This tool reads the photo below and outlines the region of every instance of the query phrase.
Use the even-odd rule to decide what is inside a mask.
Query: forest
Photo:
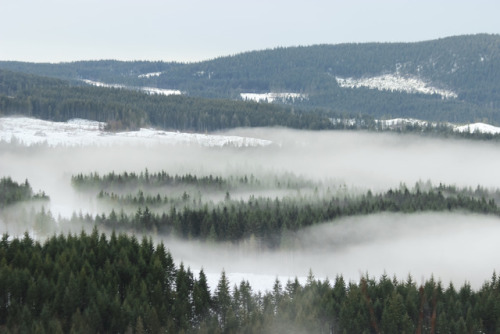
[[[325,109],[263,103],[180,96],[149,95],[143,92],[118,88],[91,87],[73,85],[66,81],[0,70],[0,116],[21,115],[54,121],[67,121],[71,119],[80,118],[105,122],[107,131],[137,130],[142,127],[152,127],[166,130],[191,131],[205,133],[219,130],[243,127],[282,127],[298,129],[323,130],[362,130],[379,132],[390,131],[415,133],[427,136],[450,137],[485,140],[498,140],[499,134],[460,132],[454,131],[447,122],[454,121],[492,120],[496,116],[489,114],[483,119],[478,116],[466,119],[461,117],[459,110],[464,107],[463,103],[440,109],[440,116],[436,116],[433,107],[425,106],[425,114],[419,114],[423,119],[440,120],[434,123],[385,126],[374,118],[373,97],[367,97],[368,108],[356,113],[348,113],[344,107]],[[377,97],[386,103],[395,97],[409,94],[377,92],[365,89],[367,94],[387,94]],[[410,100],[396,102],[408,108],[413,108]],[[412,117],[400,109],[396,117]],[[349,96],[348,101],[360,100],[354,96]],[[464,110],[469,116],[475,113],[470,110]],[[379,116],[388,117],[392,115],[385,114]],[[385,105],[381,110],[387,110]]]
[[[205,132],[238,127],[279,126],[307,129],[328,129],[334,127],[326,115],[313,112],[304,112],[288,107],[250,102],[197,98],[193,97],[150,95],[142,92],[98,87],[74,86],[60,80],[21,74],[7,71],[0,71],[0,115],[21,115],[55,121],[65,121],[75,118],[81,118],[105,122],[109,130],[138,129],[145,126],[150,126],[170,130]]]
[[[36,139],[92,135],[92,143],[71,145],[23,142],[23,130],[4,123],[13,136],[0,142],[0,333],[499,333],[500,324],[500,280],[497,275],[500,225],[499,134],[455,131],[456,124],[479,122],[500,125],[499,36],[480,34],[413,43],[368,43],[279,48],[250,52],[194,63],[101,60],[52,64],[0,61],[0,117],[24,116],[63,123],[76,118],[104,122],[89,133],[80,128],[65,132],[56,126],[33,131]],[[367,79],[385,75],[414,80],[456,94],[452,96],[341,86],[337,78]],[[201,142],[172,143],[164,135],[141,143],[132,136],[145,129],[201,134],[205,141],[224,136],[267,141],[265,146],[226,145],[206,146]],[[300,93],[302,98],[262,102],[244,101],[241,93]],[[181,94],[168,96],[144,91],[145,87],[179,90]],[[421,121],[386,122],[393,118],[415,118]],[[84,80],[110,84],[112,88],[89,85]],[[131,131],[125,141],[117,138],[120,131]],[[115,138],[112,144],[100,139]]]
[[[402,183],[399,189],[392,189],[375,195],[370,191],[364,194],[333,194],[330,189],[322,190],[314,182],[289,176],[288,180],[282,183],[277,179],[264,181],[246,175],[230,181],[217,177],[198,177],[194,175],[170,176],[167,172],[150,173],[146,170],[138,174],[125,172],[120,174],[111,173],[101,176],[96,172],[88,175],[79,174],[72,177],[72,184],[80,191],[93,190],[99,200],[112,206],[111,213],[87,217],[74,215],[68,225],[75,225],[82,221],[115,230],[129,230],[166,235],[174,235],[181,238],[215,242],[237,242],[251,238],[262,248],[299,247],[293,233],[309,226],[336,220],[346,216],[365,215],[383,212],[395,212],[412,213],[426,211],[464,211],[500,216],[500,211],[496,203],[500,198],[500,191],[491,192],[479,186],[475,189],[460,189],[454,186],[423,184],[417,183],[412,190]],[[231,191],[269,189],[273,186],[297,192],[282,198],[256,197],[252,195],[248,200],[231,198]],[[218,192],[220,201],[206,200],[204,195],[212,197]],[[191,190],[186,184],[194,185]]]
[[[333,282],[317,280],[311,272],[304,286],[293,280],[282,282],[276,279],[273,289],[264,293],[254,291],[246,281],[230,286],[224,271],[217,285],[211,292],[202,269],[197,276],[182,264],[177,267],[165,244],[154,245],[150,239],[144,238],[140,241],[133,236],[112,233],[109,237],[95,229],[89,234],[84,233],[54,236],[42,243],[35,241],[26,233],[23,238],[12,238],[5,234],[0,242],[0,332],[5,333],[29,332],[34,333],[158,333],[164,332],[187,333],[333,333],[495,333],[500,325],[499,303],[500,283],[495,273],[477,292],[466,284],[456,288],[452,283],[447,286],[431,278],[418,286],[410,275],[405,281],[383,275],[377,279],[365,276],[357,282],[346,282],[340,274]]]
[[[0,208],[2,208],[19,202],[37,200],[49,200],[49,197],[42,191],[37,192],[39,193],[34,193],[30,184],[26,178],[24,183],[19,184],[19,183],[14,181],[9,177],[2,177],[0,180]]]
[[[313,224],[321,224],[352,215],[366,215],[383,211],[406,212],[459,210],[499,216],[497,203],[500,193],[479,186],[474,189],[441,184],[434,186],[428,182],[417,183],[411,190],[402,183],[399,188],[379,193],[333,195],[324,185],[292,174],[261,177],[250,175],[222,177],[213,175],[171,174],[163,170],[154,173],[146,169],[140,172],[80,173],[71,176],[72,187],[115,205],[110,214],[86,215],[75,213],[70,219],[56,218],[47,210],[25,212],[23,219],[34,222],[34,233],[49,236],[43,241],[34,240],[27,232],[20,238],[4,234],[0,243],[0,331],[6,333],[30,332],[37,333],[95,333],[99,332],[144,333],[176,332],[181,333],[282,333],[294,332],[335,333],[466,333],[475,332],[494,333],[500,324],[499,302],[500,284],[496,273],[477,290],[466,283],[459,287],[431,278],[418,284],[410,274],[406,279],[383,275],[377,278],[365,274],[357,281],[346,281],[341,273],[332,280],[317,279],[311,271],[305,284],[293,279],[281,282],[277,277],[271,291],[254,291],[248,280],[232,285],[223,270],[216,286],[209,286],[203,269],[194,272],[182,263],[176,264],[166,244],[153,242],[150,236],[174,234],[178,238],[197,239],[207,243],[239,242],[249,238],[259,248],[301,249],[300,240],[294,238],[294,233]],[[4,177],[1,181],[4,207],[36,200],[28,180],[22,185]],[[295,194],[281,198],[250,197],[248,201],[231,199],[231,193],[236,194],[243,189],[268,189],[281,187]],[[91,232],[60,234],[53,226],[85,226],[92,228]],[[183,192],[182,200],[174,201],[159,194]],[[226,194],[218,202],[203,196],[215,193]],[[126,207],[138,209],[129,216],[123,212]],[[199,194],[196,201],[187,192]],[[134,235],[143,235],[141,241]],[[170,200],[169,210],[164,210]]]
[[[293,106],[306,110],[318,109],[336,113],[354,115],[365,114],[375,118],[408,117],[440,122],[485,122],[499,125],[498,109],[500,101],[497,77],[500,71],[500,60],[498,56],[499,35],[478,34],[452,37],[415,43],[358,43],[280,48],[249,52],[195,63],[133,62],[124,62],[109,60],[51,64],[39,64],[15,62],[0,62],[0,68],[8,70],[58,78],[81,84],[78,80],[87,79],[113,84],[120,84],[135,87],[154,87],[179,90],[188,96],[220,99],[239,100],[241,93],[292,92],[307,95],[307,99],[294,101]],[[339,86],[335,77],[367,78],[380,75],[393,73],[406,78],[419,78],[428,84],[456,92],[457,99],[441,99],[439,95],[411,94],[394,91],[381,91],[365,88],[347,89]],[[240,125],[248,125],[243,119],[239,119]],[[142,76],[149,73],[159,73],[154,76]]]

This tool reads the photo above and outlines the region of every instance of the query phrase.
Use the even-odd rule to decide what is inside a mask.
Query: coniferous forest
[[[160,333],[164,332],[187,333],[287,333],[291,332],[318,333],[344,332],[349,333],[464,333],[477,332],[494,333],[500,325],[498,309],[500,286],[496,273],[476,292],[468,285],[457,287],[431,279],[418,286],[411,277],[400,280],[385,275],[378,278],[362,277],[359,282],[346,282],[340,274],[332,283],[316,279],[311,272],[304,286],[293,280],[285,282],[276,281],[272,290],[264,293],[254,291],[246,281],[231,287],[223,271],[214,290],[209,289],[203,269],[196,276],[181,263],[178,267],[164,244],[154,245],[151,240],[114,233],[108,237],[94,229],[91,234],[65,235],[54,236],[41,243],[35,241],[27,234],[22,238],[11,239],[5,234],[0,242],[0,320],[2,332],[62,333]]]
[[[198,239],[209,244],[225,241],[237,242],[250,237],[257,240],[257,247],[291,249],[303,247],[293,234],[310,225],[333,221],[347,215],[367,215],[382,211],[406,212],[463,210],[484,214],[499,215],[496,202],[500,194],[480,187],[474,189],[418,182],[411,190],[404,185],[379,194],[369,193],[339,197],[322,191],[314,181],[290,175],[286,177],[270,176],[260,179],[252,175],[226,178],[217,176],[171,175],[164,171],[152,172],[146,170],[139,173],[75,174],[71,182],[77,191],[89,193],[99,200],[112,202],[121,212],[91,216],[74,213],[70,219],[55,218],[47,211],[26,213],[24,220],[38,222],[34,225],[36,233],[52,235],[42,242],[34,240],[28,233],[14,238],[4,233],[0,244],[0,320],[3,332],[76,333],[118,332],[122,333],[163,332],[230,333],[286,333],[290,332],[341,333],[378,333],[429,332],[462,333],[477,332],[494,333],[500,324],[498,308],[500,285],[495,272],[477,291],[466,283],[460,286],[431,279],[418,283],[411,277],[363,276],[357,281],[348,281],[340,274],[332,280],[317,279],[312,271],[302,285],[296,278],[283,281],[276,278],[273,288],[267,291],[255,291],[247,280],[231,284],[223,270],[216,286],[209,287],[203,268],[195,273],[182,263],[177,265],[164,242],[155,243],[145,235],[174,235],[179,238]],[[251,197],[248,201],[232,200],[230,193],[243,188],[267,189],[278,185],[292,191],[302,190],[303,196],[279,199]],[[9,179],[2,179],[5,194],[27,193],[5,196],[3,206],[35,200],[27,179],[23,185]],[[55,225],[94,227],[91,232],[56,234]],[[183,192],[180,198],[143,195],[152,191]],[[219,202],[205,200],[201,194],[226,193]],[[126,209],[138,210],[127,216]],[[198,193],[199,198],[193,199],[190,193]],[[129,231],[135,231],[144,237],[137,237]],[[98,232],[102,228],[112,234]],[[139,189],[138,195],[129,194]]]
[[[500,333],[500,293],[498,236],[500,232],[499,132],[455,131],[459,124],[478,122],[500,125],[499,98],[500,36],[481,34],[414,43],[370,43],[281,48],[250,52],[194,63],[101,60],[53,64],[0,61],[0,317],[0,333],[494,333]],[[425,85],[420,91],[342,85],[347,82],[378,81],[383,79]],[[17,116],[49,121],[28,134]],[[272,94],[286,96],[268,102],[245,101],[244,94]],[[80,142],[50,144],[49,138],[80,138]],[[195,140],[169,141],[171,136],[198,135]],[[72,122],[73,128],[58,126],[76,118],[96,122]],[[137,140],[140,133],[149,134],[148,141]],[[161,89],[176,91],[174,95],[163,96]]]

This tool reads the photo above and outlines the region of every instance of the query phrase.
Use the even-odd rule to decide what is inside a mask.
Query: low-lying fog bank
[[[17,150],[2,148],[0,152],[0,175],[9,176],[18,181],[28,178],[34,190],[42,189],[51,197],[54,214],[69,215],[73,210],[86,212],[95,210],[94,200],[83,199],[72,190],[70,183],[71,174],[97,171],[101,173],[131,171],[139,172],[147,168],[152,172],[164,170],[172,174],[225,175],[263,174],[289,172],[315,180],[332,180],[338,184],[345,184],[349,188],[368,189],[384,191],[403,182],[411,187],[419,180],[473,187],[481,185],[487,188],[500,188],[500,178],[495,176],[500,168],[500,145],[487,142],[422,138],[410,135],[383,134],[356,132],[314,132],[279,129],[239,129],[227,133],[269,139],[278,145],[271,147],[247,148],[208,148],[195,145],[167,145],[67,148],[32,148]]]
[[[346,280],[359,281],[360,277],[366,274],[377,279],[386,272],[391,278],[394,274],[400,280],[405,280],[410,273],[417,284],[422,283],[433,276],[447,286],[451,280],[458,287],[468,280],[474,288],[478,288],[491,277],[492,273],[499,270],[498,255],[500,251],[500,244],[497,239],[500,234],[500,219],[496,217],[456,213],[425,213],[412,215],[398,214],[380,214],[348,218],[312,227],[297,234],[303,246],[300,250],[256,251],[244,243],[239,246],[210,245],[166,239],[165,243],[170,249],[175,259],[181,261],[195,269],[203,267],[215,284],[223,268],[229,273],[233,273],[236,280],[241,277],[249,280],[256,288],[271,289],[275,279],[279,277],[283,285],[288,277],[292,279],[297,275],[303,282],[311,269],[315,277],[334,279],[336,275],[342,274]]]
[[[163,242],[170,251],[178,265],[182,262],[197,275],[200,269],[204,269],[211,289],[215,288],[224,269],[233,287],[244,279],[250,282],[254,290],[271,290],[276,278],[284,285],[288,279],[298,278],[301,283],[305,282],[310,270],[319,279],[332,279],[341,274],[346,280],[359,281],[360,277],[366,274],[376,279],[385,273],[391,278],[395,275],[398,280],[406,280],[409,274],[418,285],[432,277],[443,282],[444,287],[451,281],[458,287],[468,281],[475,290],[489,279],[494,271],[499,271],[498,255],[500,251],[500,244],[497,239],[500,234],[500,217],[478,215],[455,212],[451,213],[436,213],[400,214],[388,213],[346,218],[308,228],[295,234],[296,243],[302,246],[293,249],[263,250],[256,247],[255,242],[247,240],[237,244],[221,244],[183,240],[159,235],[151,236],[155,242]],[[91,234],[92,226],[58,226],[59,231],[78,233],[84,228]],[[0,222],[0,233],[23,234],[17,227]],[[32,236],[43,242],[46,236],[38,234],[26,226]]]
[[[495,142],[432,138],[409,134],[379,133],[356,131],[301,131],[285,129],[238,129],[224,132],[228,135],[250,136],[269,140],[283,148],[274,154],[264,155],[260,161],[264,161],[267,167],[279,169],[284,168],[315,178],[333,177],[343,181],[348,185],[378,189],[386,189],[404,182],[411,186],[418,180],[428,180],[463,186],[475,186],[479,184],[492,187],[500,187],[500,179],[493,177],[500,166],[500,145]]]
[[[224,133],[270,140],[275,144],[265,147],[241,148],[227,147],[209,148],[196,145],[137,145],[109,147],[35,147],[25,148],[3,143],[0,147],[0,176],[10,176],[19,183],[28,179],[34,191],[43,190],[51,197],[50,209],[54,217],[68,217],[74,212],[102,213],[95,196],[79,194],[71,186],[71,176],[77,173],[139,172],[147,168],[152,172],[164,170],[171,174],[217,175],[221,176],[253,174],[257,177],[271,173],[292,173],[317,181],[330,180],[331,184],[345,184],[348,189],[383,191],[396,187],[403,181],[410,187],[419,180],[473,187],[500,188],[500,179],[496,176],[500,168],[500,145],[492,142],[423,138],[411,135],[384,134],[357,132],[315,132],[278,129],[238,129]],[[314,227],[300,234],[303,246],[302,250],[256,253],[248,243],[235,248],[170,240],[165,241],[177,261],[183,261],[195,271],[203,267],[213,280],[217,280],[223,268],[238,284],[242,273],[246,279],[254,278],[256,289],[269,288],[277,277],[306,277],[311,268],[316,277],[333,279],[338,273],[356,281],[364,272],[376,277],[385,272],[404,280],[410,272],[417,282],[432,275],[445,281],[452,280],[460,285],[467,279],[477,288],[490,276],[498,263],[496,258],[500,245],[495,239],[500,231],[500,222],[497,218],[456,213],[450,214],[433,214],[411,215],[384,214],[346,219],[329,224]]]

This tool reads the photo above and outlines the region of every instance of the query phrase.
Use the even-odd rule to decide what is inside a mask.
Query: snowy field
[[[81,119],[74,119],[67,122],[54,122],[24,117],[2,117],[0,121],[0,141],[11,142],[20,142],[28,146],[39,144],[46,144],[50,146],[90,146],[94,145],[105,146],[135,144],[191,144],[209,147],[221,147],[225,146],[238,147],[255,147],[271,145],[272,141],[268,140],[242,136],[171,132],[142,127],[139,131],[113,132],[104,131],[105,123]],[[449,124],[456,132],[473,132],[496,134],[500,133],[500,128],[484,123],[472,123],[474,124],[458,125]],[[387,120],[378,120],[384,125],[390,127],[401,125],[412,125],[425,126],[429,123],[423,120],[398,118]]]
[[[23,117],[5,117],[0,119],[0,140],[8,142],[17,141],[29,146],[36,144],[46,144],[50,146],[89,146],[94,145],[105,146],[135,144],[190,144],[211,147],[234,146],[238,147],[263,146],[271,145],[270,141],[266,140],[236,136],[210,135],[191,133],[170,132],[144,128],[139,131],[133,131],[112,133],[103,130],[105,123],[80,119],[76,119],[65,122],[55,122]]]
[[[387,74],[378,76],[365,78],[345,78],[337,77],[335,78],[340,87],[349,88],[353,88],[366,87],[372,89],[391,91],[396,91],[409,93],[434,94],[438,94],[444,99],[457,98],[458,96],[455,92],[430,86],[425,82],[419,78],[415,77],[411,77],[401,76],[397,74]]]

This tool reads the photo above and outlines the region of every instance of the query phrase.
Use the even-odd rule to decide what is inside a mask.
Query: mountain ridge
[[[433,40],[408,43],[350,43],[287,47],[245,52],[194,63],[101,60],[53,64],[44,64],[13,62],[0,62],[0,68],[34,74],[60,78],[82,84],[81,79],[138,87],[149,87],[182,91],[186,96],[238,100],[242,100],[246,94],[267,94],[272,93],[301,94],[308,98],[292,100],[278,99],[274,102],[289,104],[306,109],[315,109],[354,114],[365,114],[378,118],[408,117],[432,121],[500,123],[500,35],[477,34],[447,37]],[[393,81],[412,80],[425,89],[415,90],[382,89],[366,85],[341,86],[339,79],[357,80],[379,78],[389,76]],[[449,98],[443,99],[444,91]]]

